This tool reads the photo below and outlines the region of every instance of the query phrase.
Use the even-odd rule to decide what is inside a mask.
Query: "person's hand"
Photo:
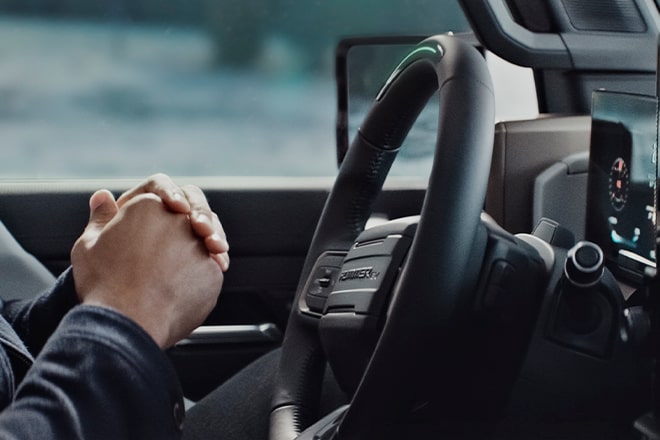
[[[209,237],[214,234],[200,233],[198,229],[217,230],[218,224],[213,223],[213,215],[208,223],[202,221],[196,226],[191,221],[195,214],[194,206],[207,205],[200,190],[187,186],[182,192],[186,201],[178,200],[183,208],[187,202],[191,208],[190,213],[178,212],[159,195],[145,191],[120,199],[121,209],[109,191],[99,191],[90,198],[90,223],[72,249],[71,258],[75,285],[82,303],[111,308],[129,317],[145,329],[160,347],[166,348],[185,337],[195,328],[201,324],[216,304],[223,280],[221,255],[224,247],[215,247],[217,238],[200,240],[198,236]]]
[[[207,248],[225,273],[228,269],[230,260],[228,253],[229,247],[225,232],[218,217],[210,208],[205,196],[199,188],[191,185],[180,187],[168,176],[164,174],[155,174],[136,186],[122,194],[117,201],[117,209],[121,207],[138,195],[151,193],[157,195],[171,211],[188,215],[194,232],[203,240]]]

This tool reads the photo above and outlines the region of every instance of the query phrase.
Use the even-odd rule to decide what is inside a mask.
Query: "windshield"
[[[156,2],[148,0],[105,1],[83,0],[0,1],[0,129],[2,133],[1,178],[29,177],[131,177],[163,172],[173,175],[236,175],[323,176],[336,174],[335,131],[336,94],[334,80],[334,48],[341,37],[365,35],[424,35],[469,29],[456,1],[388,0],[325,2],[295,2],[288,0],[213,1],[209,0]]]

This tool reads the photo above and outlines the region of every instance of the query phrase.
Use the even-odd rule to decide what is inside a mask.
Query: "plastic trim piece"
[[[660,16],[654,3],[649,0],[634,0],[647,31],[638,33],[594,31],[581,31],[570,26],[556,33],[545,33],[533,32],[515,22],[514,18],[504,0],[460,0],[461,5],[475,33],[486,48],[501,57],[513,63],[528,67],[565,70],[581,70],[655,72],[656,66],[657,38],[660,21]],[[556,21],[570,23],[569,17],[563,16]]]
[[[265,323],[257,325],[236,325],[214,326],[203,326],[199,327],[187,338],[177,343],[175,346],[217,344],[257,343],[269,343],[281,341],[283,335],[274,323]]]

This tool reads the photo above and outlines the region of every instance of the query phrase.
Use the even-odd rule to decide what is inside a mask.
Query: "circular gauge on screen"
[[[629,173],[628,166],[624,160],[625,159],[618,157],[613,163],[610,170],[609,179],[609,197],[612,207],[617,211],[621,211],[624,207],[626,203],[628,195],[629,177]]]

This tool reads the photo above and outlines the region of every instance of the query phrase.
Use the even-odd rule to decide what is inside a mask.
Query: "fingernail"
[[[211,222],[210,218],[206,215],[202,213],[198,213],[194,215],[196,221],[200,223],[211,224]]]
[[[187,206],[189,205],[188,201],[184,195],[182,193],[178,192],[174,192],[172,195],[173,199],[178,202],[180,202],[186,205]]]
[[[174,201],[175,202],[179,203],[184,206],[185,209],[188,213],[190,210],[190,206],[187,199],[186,199],[184,195],[177,191],[171,193],[171,196]]]
[[[229,245],[226,239],[216,233],[215,233],[210,236],[210,239],[218,243],[221,247],[227,251],[229,250]]]
[[[230,263],[229,258],[227,254],[222,254],[220,259],[222,263],[222,268],[221,268],[223,272],[226,272],[229,268]]]
[[[229,259],[227,254],[225,253],[221,253],[223,254],[211,254],[213,260],[216,262],[223,273],[228,271],[229,267]]]

